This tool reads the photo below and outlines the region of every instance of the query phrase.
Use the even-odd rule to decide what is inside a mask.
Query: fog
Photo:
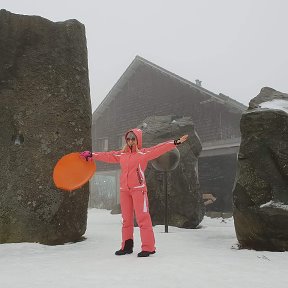
[[[48,1],[26,0],[1,0],[0,8],[5,9],[13,13],[31,15],[38,15],[53,21],[64,21],[68,19],[77,19],[85,25],[87,39],[92,107],[94,111],[132,61],[138,55],[192,82],[197,79],[201,80],[203,87],[217,94],[222,93],[248,106],[249,100],[257,95],[262,87],[268,86],[283,92],[288,92],[288,83],[286,73],[288,58],[288,46],[287,35],[288,19],[287,15],[288,7],[288,2],[284,0],[204,0],[200,1],[188,0],[147,0],[143,1],[133,0],[84,0],[80,1],[70,0],[59,1],[53,0]]]

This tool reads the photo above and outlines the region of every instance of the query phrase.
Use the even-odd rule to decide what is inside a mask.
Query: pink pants
[[[134,223],[134,215],[133,210],[135,210],[136,220],[138,225],[140,229],[140,234],[142,245],[142,251],[155,251],[155,240],[153,231],[151,218],[149,213],[148,204],[148,198],[146,190],[131,190],[121,190],[120,195],[120,202],[122,214],[123,221],[122,226],[122,250],[124,247],[125,241],[129,239],[133,239]]]

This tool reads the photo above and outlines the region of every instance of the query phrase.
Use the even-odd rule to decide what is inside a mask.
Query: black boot
[[[137,256],[140,257],[149,257],[149,255],[154,254],[157,252],[155,251],[151,251],[153,252],[147,251],[141,251],[140,254],[139,252]]]
[[[117,256],[122,255],[129,254],[133,253],[133,239],[129,239],[125,241],[125,243],[124,248],[119,250],[115,252],[115,255],[119,255]]]

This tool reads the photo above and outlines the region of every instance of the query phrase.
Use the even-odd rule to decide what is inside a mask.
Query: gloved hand
[[[183,135],[181,138],[174,140],[174,144],[177,145],[179,145],[186,141],[188,137],[188,135]]]
[[[92,156],[93,156],[91,151],[83,151],[85,152],[81,152],[80,155],[83,159],[84,158],[86,161],[92,161]]]

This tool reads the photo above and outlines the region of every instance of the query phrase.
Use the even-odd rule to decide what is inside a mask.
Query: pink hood
[[[137,143],[138,149],[141,149],[142,147],[142,130],[137,128],[133,128],[135,129],[131,129],[125,133],[125,140],[127,136],[127,135],[129,132],[133,132],[135,135],[137,139]]]

